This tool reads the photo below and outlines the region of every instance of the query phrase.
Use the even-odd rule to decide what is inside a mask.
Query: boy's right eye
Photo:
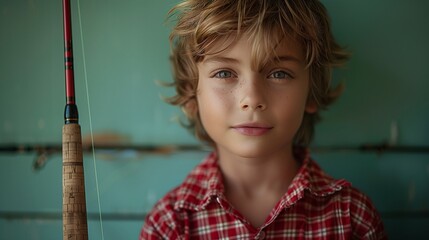
[[[233,75],[230,71],[224,70],[216,72],[214,76],[212,77],[219,78],[232,78],[233,76]]]

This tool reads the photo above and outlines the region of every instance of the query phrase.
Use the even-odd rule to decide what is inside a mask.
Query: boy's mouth
[[[241,124],[232,126],[233,129],[242,134],[248,136],[260,136],[266,133],[272,129],[273,127],[270,126],[265,124],[257,123],[244,123],[246,124]]]

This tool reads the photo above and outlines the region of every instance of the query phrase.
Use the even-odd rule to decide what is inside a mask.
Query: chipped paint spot
[[[45,123],[44,119],[39,119],[38,122],[38,127],[39,129],[43,129],[45,127]]]
[[[156,192],[151,190],[149,190],[147,194],[147,199],[146,199],[149,206],[151,206],[155,204],[158,198]]]

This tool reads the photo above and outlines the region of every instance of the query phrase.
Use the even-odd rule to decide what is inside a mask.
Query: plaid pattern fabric
[[[230,205],[224,195],[221,173],[217,164],[217,158],[215,154],[211,154],[190,173],[181,185],[171,191],[155,205],[153,209],[147,216],[140,235],[140,239],[387,239],[381,219],[369,199],[344,180],[335,180],[324,173],[321,169],[309,156],[308,151],[303,151],[300,155],[302,165],[287,192],[280,200],[271,212],[264,224],[258,228],[253,227],[241,214]]]

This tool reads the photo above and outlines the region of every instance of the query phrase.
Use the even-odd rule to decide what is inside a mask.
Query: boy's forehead
[[[276,61],[290,60],[305,64],[304,50],[302,44],[294,38],[284,36],[281,40],[276,43],[268,38],[263,41],[253,38],[246,34],[242,34],[244,35],[224,37],[218,39],[206,50],[202,61],[206,61],[224,59],[235,59],[248,54],[255,66],[264,65],[271,61],[278,62]]]

